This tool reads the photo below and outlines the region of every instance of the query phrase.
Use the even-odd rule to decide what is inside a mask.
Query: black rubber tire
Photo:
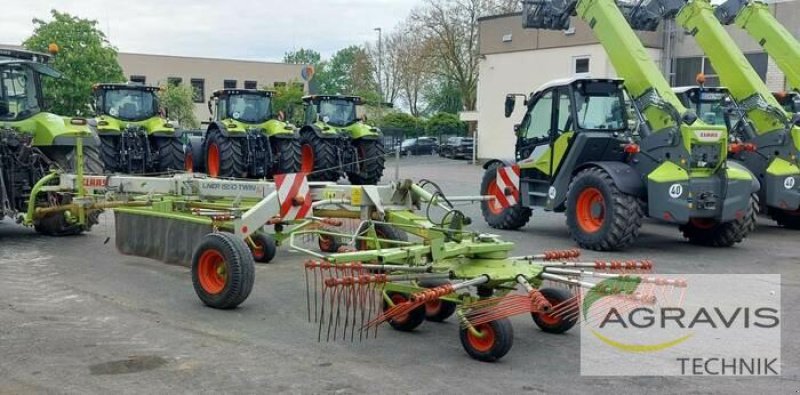
[[[70,223],[64,215],[64,213],[52,213],[41,218],[35,221],[34,228],[40,234],[57,237],[80,235],[86,230],[84,226],[76,223]],[[49,158],[57,164],[57,166],[67,172],[74,172],[77,167],[77,147],[57,147],[49,151]],[[84,175],[104,175],[104,166],[98,147],[94,146],[83,146],[84,166]],[[91,212],[87,217],[87,222],[86,226],[90,228],[99,222],[99,211]],[[60,204],[68,204],[70,199],[68,197],[67,200],[61,201]]]
[[[434,322],[443,322],[455,313],[458,304],[448,301],[440,300],[435,303],[428,303],[425,305],[426,315],[426,320]],[[419,287],[432,288],[451,283],[447,280],[421,280],[416,283]]]
[[[304,146],[310,147],[313,153],[314,163],[313,168],[313,172],[308,176],[309,180],[318,181],[325,181],[336,182],[341,176],[341,171],[338,156],[338,150],[332,139],[321,138],[312,128],[306,128],[301,131],[301,148]]]
[[[619,190],[610,175],[600,168],[593,167],[581,171],[572,179],[567,193],[566,210],[567,224],[573,239],[582,248],[600,251],[611,251],[623,249],[634,242],[638,237],[644,215],[643,206],[639,198],[624,193]],[[582,229],[577,218],[577,204],[578,198],[587,188],[594,188],[599,190],[603,198],[604,204],[604,217],[600,228],[594,232],[587,232]]]
[[[150,137],[156,140],[154,142],[158,163],[155,171],[158,173],[165,173],[179,171],[187,171],[187,166],[186,161],[187,155],[191,155],[191,151],[190,147],[184,145],[183,141],[177,137]]]
[[[375,224],[375,231],[376,235],[379,239],[403,241],[404,242],[408,241],[408,235],[401,230],[386,224]],[[370,250],[375,249],[375,247],[370,240],[356,240],[356,246],[358,250]],[[356,233],[360,236],[366,235],[369,224],[363,223]],[[388,243],[382,243],[380,248],[393,248],[399,245],[387,245]]]
[[[273,157],[275,161],[267,176],[269,178],[273,178],[279,174],[287,174],[299,172],[301,167],[301,144],[299,139],[294,136],[290,138],[282,138],[274,137],[270,139],[270,143]]]
[[[532,215],[532,210],[528,207],[522,206],[521,200],[515,205],[504,209],[501,213],[497,214],[493,213],[490,207],[490,201],[481,201],[481,211],[484,218],[488,225],[496,229],[513,230],[519,229],[528,223]],[[494,184],[497,177],[497,169],[503,166],[499,162],[489,166],[484,173],[481,184],[480,195],[487,195],[490,185]]]
[[[787,229],[800,230],[800,210],[792,211],[780,210],[776,209],[772,212],[771,216],[777,223],[780,226],[787,228]]]
[[[360,139],[352,142],[358,154],[358,166],[360,170],[358,173],[348,173],[348,178],[351,184],[356,185],[376,185],[380,180],[383,174],[385,167],[385,152],[382,140],[378,139]]]
[[[547,333],[559,334],[567,331],[573,327],[577,322],[577,316],[568,318],[560,317],[557,322],[548,322],[542,317],[542,313],[534,312],[531,315],[533,320],[540,329]],[[565,301],[572,299],[573,297],[572,293],[568,290],[559,288],[543,288],[539,290],[543,296],[549,301],[552,306],[556,306]],[[577,310],[577,301],[575,301],[575,307]]]
[[[491,341],[486,344],[486,348],[476,348],[475,343],[475,338],[467,327],[460,328],[459,334],[462,345],[466,352],[474,359],[484,362],[495,362],[507,354],[510,350],[513,344],[513,328],[510,321],[506,318],[479,325],[476,329],[483,332],[491,329],[492,337]]]
[[[210,233],[203,238],[193,254],[192,263],[192,280],[195,292],[203,303],[210,307],[220,309],[231,309],[236,307],[247,299],[252,290],[255,276],[255,264],[250,250],[245,241],[229,233]],[[213,294],[206,291],[201,284],[199,271],[201,259],[206,251],[214,251],[223,256],[227,274],[224,286],[221,292]]]
[[[420,306],[409,312],[405,317],[401,317],[389,320],[389,325],[394,329],[399,331],[408,332],[412,331],[415,329],[425,321],[425,306]],[[409,299],[407,296],[403,294],[395,292],[388,292],[387,295],[396,304]],[[388,303],[383,299],[382,304],[383,311],[386,311],[389,307]]]
[[[243,144],[244,139],[238,138],[230,138],[223,135],[221,131],[213,129],[208,132],[205,144],[205,171],[210,173],[209,160],[209,150],[212,145],[217,145],[219,152],[219,170],[218,177],[247,178],[247,167],[245,161],[245,154]]]
[[[679,227],[684,237],[688,239],[690,243],[710,247],[730,247],[737,243],[741,242],[756,226],[756,219],[759,209],[759,203],[757,195],[753,194],[750,200],[750,204],[747,213],[741,218],[736,220],[710,226],[699,227],[691,222]]]
[[[250,236],[252,241],[259,249],[251,249],[254,261],[257,262],[266,264],[271,262],[274,258],[277,252],[277,248],[275,240],[272,236],[260,232],[256,232]]]
[[[100,136],[100,156],[104,165],[105,170],[109,173],[119,172],[119,168],[118,157],[119,159],[118,144],[119,138],[115,136]]]
[[[334,236],[326,235],[318,235],[318,243],[320,251],[327,253],[336,253],[342,245],[344,245],[340,239]]]

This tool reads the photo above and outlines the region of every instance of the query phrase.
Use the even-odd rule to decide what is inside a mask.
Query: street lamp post
[[[383,90],[382,83],[382,67],[383,59],[382,36],[382,28],[378,27],[373,30],[378,31],[378,74],[379,94],[381,98],[381,102],[385,101],[384,100]]]

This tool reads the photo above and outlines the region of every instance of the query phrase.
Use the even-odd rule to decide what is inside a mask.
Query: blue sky
[[[8,3],[0,15],[0,44],[18,44],[33,32],[32,18],[47,18],[52,8],[86,18],[99,20],[101,28],[120,51],[125,52],[280,61],[286,51],[302,47],[316,49],[326,57],[343,47],[377,39],[376,26],[388,31],[406,17],[413,7],[420,4],[421,0],[233,0],[224,1],[204,0],[79,0],[67,1],[26,0]]]

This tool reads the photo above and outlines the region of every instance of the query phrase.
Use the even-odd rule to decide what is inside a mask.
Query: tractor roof
[[[0,60],[5,60],[5,58],[22,60],[46,64],[50,61],[52,57],[50,55],[42,53],[24,50],[13,49],[7,48],[0,48]]]
[[[305,102],[318,102],[324,100],[342,100],[351,101],[357,104],[363,104],[363,100],[360,96],[344,95],[308,95],[310,96],[305,96],[301,99]]]
[[[695,90],[699,90],[701,87],[697,85],[691,85],[689,86],[681,86],[672,88],[673,92],[680,94]],[[712,92],[723,92],[727,93],[728,89],[724,87],[702,87],[702,90]]]
[[[161,87],[144,85],[136,83],[101,83],[93,85],[93,90],[123,90],[121,89],[130,90],[138,90],[152,92],[156,92],[160,90]]]
[[[213,92],[211,97],[222,97],[234,95],[242,95],[246,94],[251,95],[259,95],[263,96],[270,97],[274,96],[275,92],[273,91],[257,89],[221,89]]]
[[[542,85],[534,91],[538,92],[554,87],[571,85],[578,82],[614,82],[621,83],[625,80],[617,78],[596,78],[574,77],[569,77],[571,78],[556,79],[548,82]]]
[[[47,64],[34,61],[26,60],[22,60],[11,58],[5,58],[0,56],[0,67],[5,66],[23,66],[30,67],[34,71],[40,74],[55,78],[59,78],[62,77],[62,74]]]

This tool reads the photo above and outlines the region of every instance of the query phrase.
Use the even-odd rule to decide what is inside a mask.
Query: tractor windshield
[[[271,99],[269,96],[253,94],[237,94],[228,96],[225,114],[227,118],[231,118],[242,122],[255,124],[265,122],[271,118]]]
[[[689,107],[694,110],[700,119],[705,123],[711,125],[717,125],[726,126],[726,103],[727,95],[723,92],[702,91],[697,95],[692,95],[689,99],[691,102]]]
[[[0,120],[17,120],[27,118],[41,111],[39,93],[36,87],[36,80],[33,71],[27,67],[17,66],[10,66],[0,69]]]
[[[103,101],[103,113],[124,121],[141,121],[155,116],[159,113],[158,103],[154,92],[146,90],[128,89],[110,89],[105,91]]]
[[[627,128],[627,119],[625,113],[626,109],[623,95],[620,90],[614,90],[607,93],[599,92],[576,92],[575,98],[577,109],[578,126],[583,129],[596,130],[622,130]]]
[[[355,102],[339,99],[338,99],[320,101],[318,108],[318,114],[323,118],[327,117],[328,119],[327,123],[337,126],[347,126],[357,121],[356,108]]]

